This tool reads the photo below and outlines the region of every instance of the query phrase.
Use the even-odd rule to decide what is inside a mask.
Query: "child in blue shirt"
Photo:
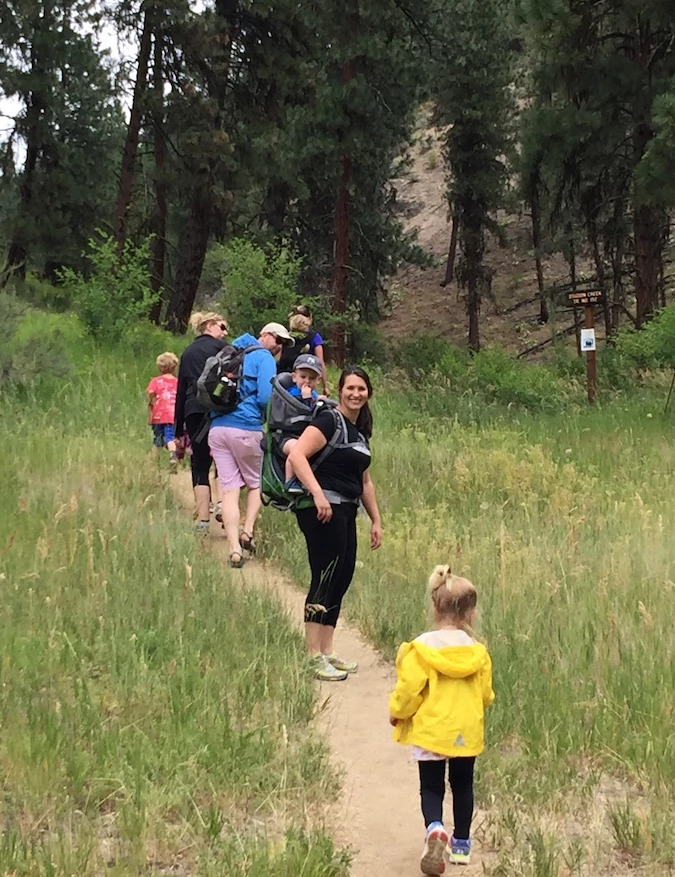
[[[291,396],[299,399],[311,409],[313,409],[319,397],[315,389],[323,374],[323,365],[319,358],[311,354],[301,354],[294,362],[292,374],[294,385],[288,391]],[[306,491],[300,481],[296,478],[290,461],[287,459],[285,465],[285,490],[291,494],[301,494]],[[287,438],[282,446],[282,451],[287,458],[297,442],[297,438]]]

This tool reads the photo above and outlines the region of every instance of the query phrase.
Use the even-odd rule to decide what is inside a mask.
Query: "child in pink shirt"
[[[148,385],[146,393],[149,410],[149,422],[154,433],[153,446],[158,450],[166,446],[170,453],[170,465],[173,472],[177,471],[177,463],[174,424],[176,397],[178,382],[176,375],[178,364],[178,358],[172,352],[166,352],[157,357],[156,364],[160,374],[152,379]]]

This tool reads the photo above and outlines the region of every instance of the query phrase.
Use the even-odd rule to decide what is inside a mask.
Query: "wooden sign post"
[[[580,334],[580,351],[587,354],[587,395],[590,403],[595,402],[597,394],[597,372],[595,326],[595,305],[602,303],[603,295],[602,290],[578,290],[568,294],[568,303],[572,306],[583,305],[585,314],[584,327]]]

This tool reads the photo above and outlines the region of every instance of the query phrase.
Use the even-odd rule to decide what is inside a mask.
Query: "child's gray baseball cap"
[[[321,376],[323,372],[321,360],[317,357],[311,354],[301,354],[295,361],[293,365],[293,371],[303,368],[310,369],[320,376]]]

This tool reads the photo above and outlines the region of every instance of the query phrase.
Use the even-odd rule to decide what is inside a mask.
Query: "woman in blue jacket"
[[[293,340],[285,327],[278,323],[269,323],[261,330],[258,340],[248,332],[233,340],[233,346],[240,348],[254,348],[244,356],[243,377],[240,387],[241,400],[234,411],[216,417],[212,420],[209,435],[209,446],[217,468],[221,489],[222,517],[230,553],[229,558],[230,566],[237,568],[242,567],[244,560],[242,549],[252,551],[254,527],[261,507],[260,484],[261,441],[264,414],[271,394],[273,377],[276,373],[275,357],[280,353],[284,345],[291,344]],[[239,533],[240,517],[239,498],[242,487],[247,489],[244,529]]]

